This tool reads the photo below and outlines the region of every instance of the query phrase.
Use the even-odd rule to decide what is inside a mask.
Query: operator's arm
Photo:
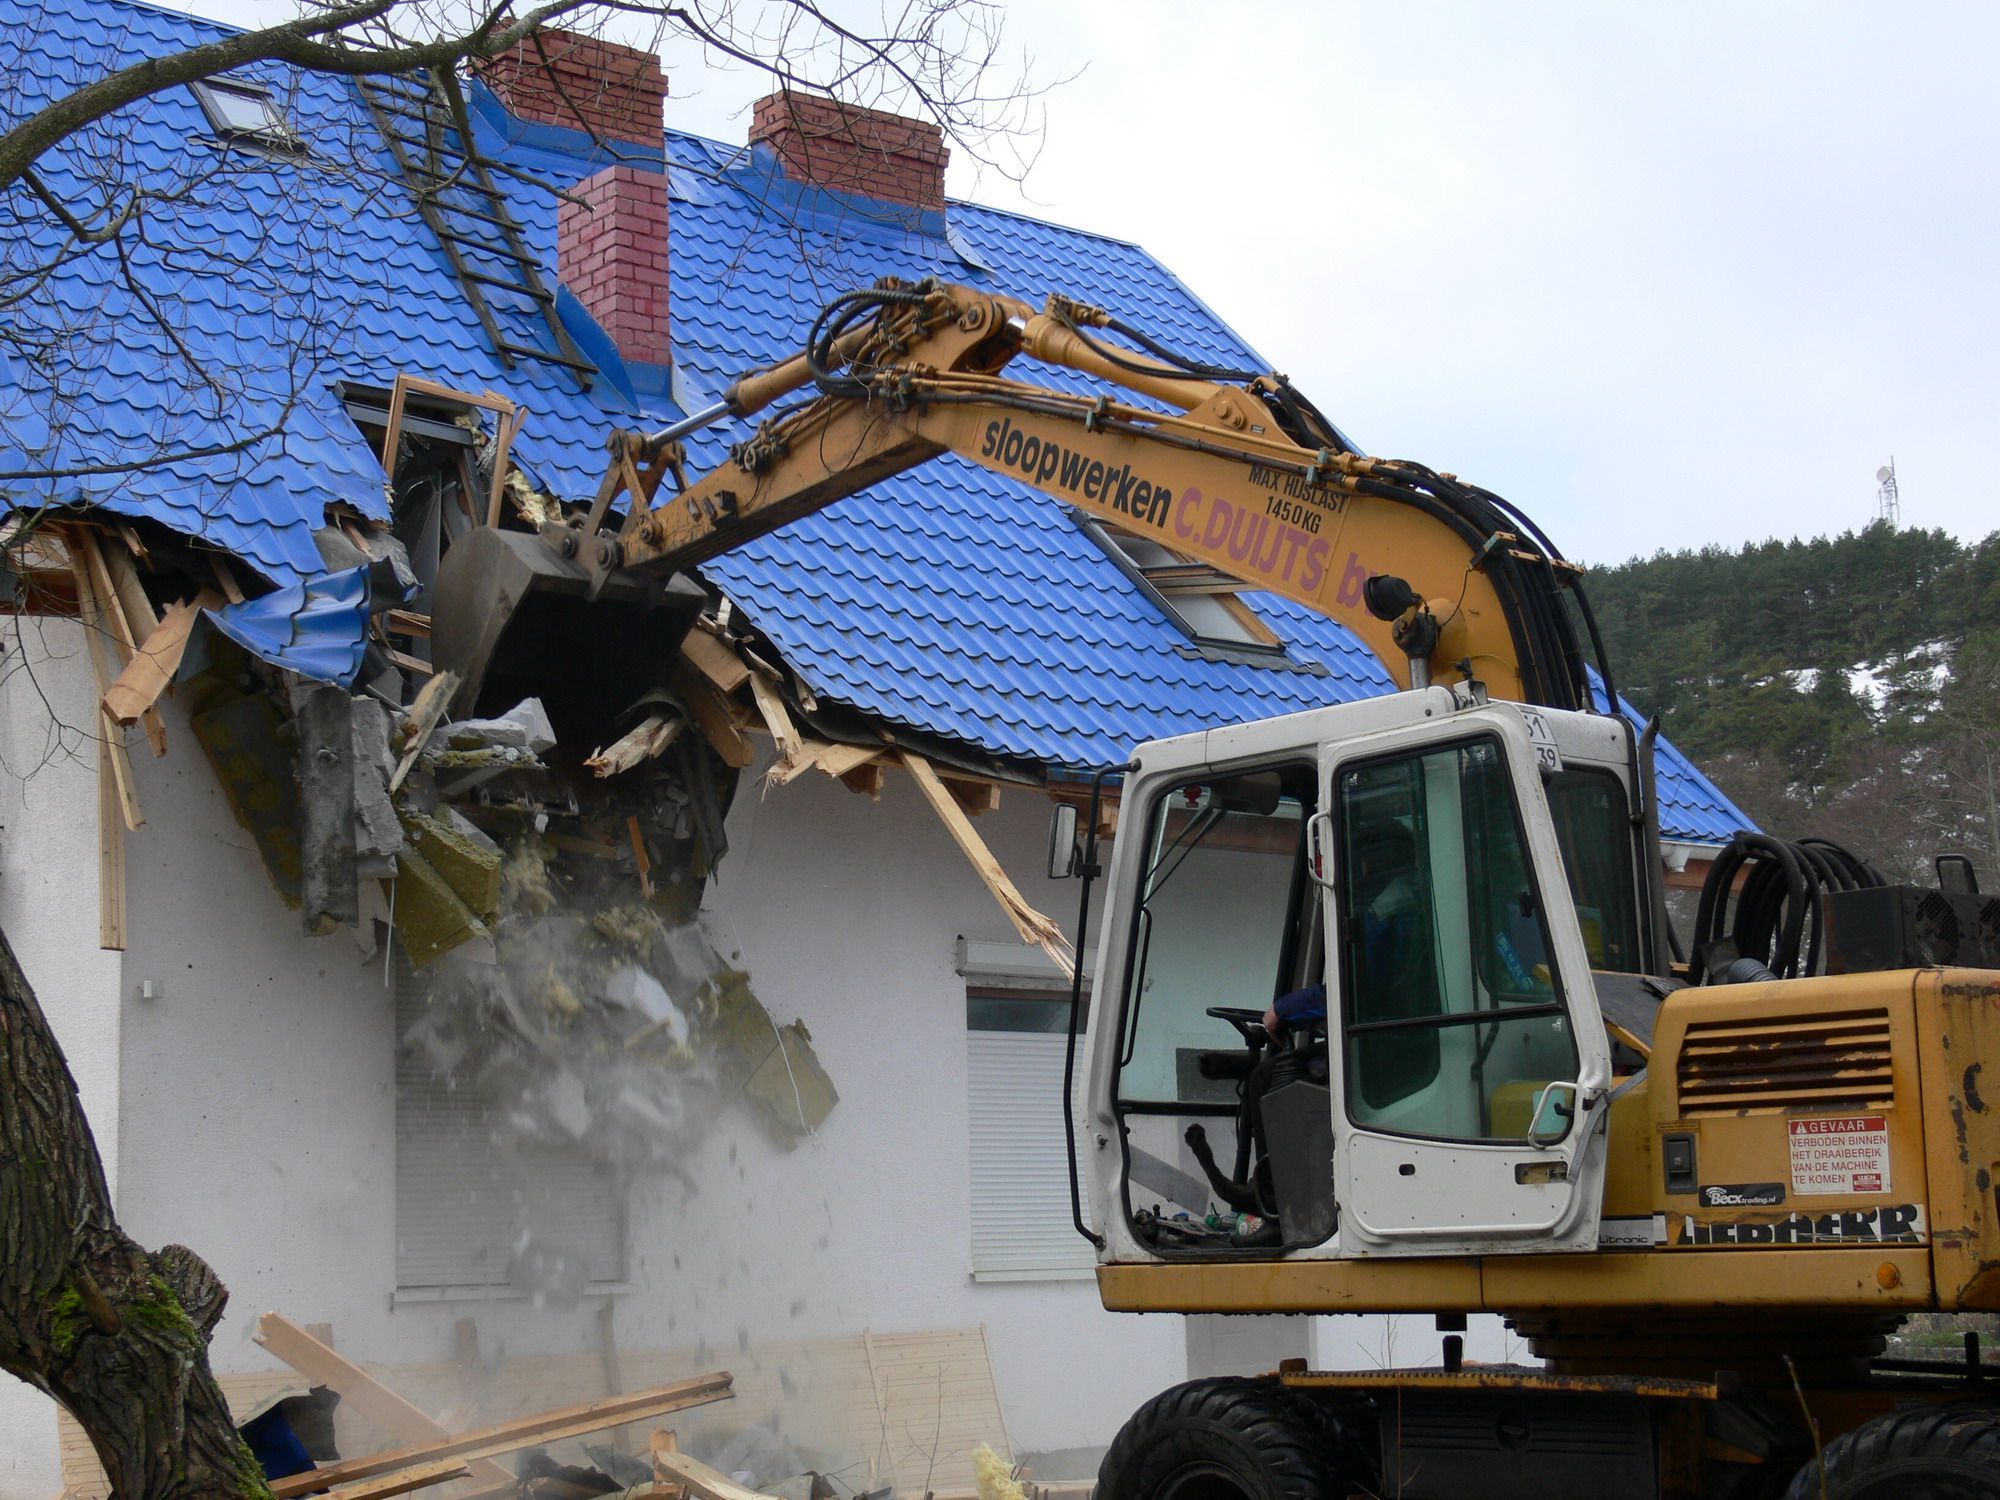
[[[1267,1010],[1264,1020],[1266,1032],[1274,1036],[1281,1025],[1290,1026],[1322,1019],[1326,1016],[1326,986],[1322,983],[1296,990],[1276,999]]]

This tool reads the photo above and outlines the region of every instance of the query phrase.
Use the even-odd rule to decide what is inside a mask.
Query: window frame
[[[310,149],[269,85],[225,74],[192,81],[187,85],[201,107],[215,141],[224,146],[247,146],[290,160],[310,155]],[[254,100],[262,103],[267,124],[259,128],[232,123],[221,100],[225,97]]]
[[[1481,741],[1492,746],[1506,775],[1511,823],[1527,879],[1532,883],[1553,999],[1537,1004],[1454,1013],[1447,1009],[1432,1015],[1356,1023],[1353,1018],[1355,996],[1351,960],[1350,926],[1344,879],[1326,894],[1335,911],[1329,929],[1338,940],[1337,969],[1340,1016],[1339,1038],[1329,1040],[1341,1080],[1342,1107],[1348,1128],[1374,1135],[1445,1145],[1485,1146],[1514,1144],[1513,1137],[1425,1134],[1359,1118],[1354,1111],[1360,1087],[1348,1064],[1351,1036],[1425,1030],[1435,1034],[1459,1026],[1559,1017],[1572,1054],[1572,1076],[1583,1066],[1575,1015],[1547,911],[1548,896],[1542,885],[1505,742],[1489,729],[1337,761],[1324,788],[1334,831],[1334,848],[1346,851],[1349,833],[1341,784],[1350,773],[1369,766],[1423,759],[1444,751],[1459,752]],[[1565,877],[1560,898],[1569,904],[1572,895]],[[1575,1119],[1560,1143],[1566,1142],[1577,1127]]]
[[[1076,510],[1075,516],[1081,528],[1171,624],[1206,654],[1225,659],[1237,652],[1257,662],[1286,659],[1287,645],[1268,624],[1238,596],[1246,586],[1209,565],[1190,558],[1153,567],[1139,562],[1126,551],[1121,538],[1127,534],[1097,518]],[[1248,639],[1204,633],[1175,603],[1175,593],[1195,593],[1214,600]],[[1218,587],[1175,587],[1193,580],[1205,582],[1211,574]],[[1133,535],[1133,539],[1151,543],[1172,554],[1174,550],[1153,539]],[[1186,573],[1187,578],[1169,581],[1158,575]]]

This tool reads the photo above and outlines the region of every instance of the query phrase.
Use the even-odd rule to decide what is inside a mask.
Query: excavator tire
[[[1990,1407],[1945,1406],[1895,1413],[1871,1420],[1827,1444],[1818,1463],[1809,1462],[1794,1477],[1785,1500],[1890,1500],[2000,1500],[2000,1411]]]
[[[1327,1411],[1268,1380],[1213,1377],[1173,1387],[1142,1406],[1121,1429],[1102,1461],[1096,1493],[1098,1500],[1341,1500],[1373,1479],[1373,1469]]]

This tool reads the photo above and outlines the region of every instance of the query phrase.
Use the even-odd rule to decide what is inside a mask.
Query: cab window
[[[1412,1135],[1462,1140],[1520,1140],[1526,1133],[1534,1095],[1548,1081],[1573,1078],[1578,1063],[1542,903],[1523,836],[1515,789],[1498,741],[1482,738],[1341,767],[1335,794],[1340,864],[1337,931],[1347,1109],[1356,1124]]]
[[[1301,764],[1189,781],[1162,794],[1148,811],[1144,834],[1147,852],[1133,928],[1120,1057],[1120,1102],[1218,1107],[1233,1099],[1233,1087],[1202,1077],[1199,1065],[1203,1053],[1237,1045],[1228,1026],[1206,1014],[1215,1005],[1263,1010],[1277,995],[1318,978],[1302,976],[1315,960],[1300,939],[1312,910],[1303,860],[1304,830],[1316,780],[1313,767]]]

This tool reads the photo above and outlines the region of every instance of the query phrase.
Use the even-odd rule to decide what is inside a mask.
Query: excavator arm
[[[549,541],[597,577],[681,571],[949,451],[1254,588],[1289,598],[1343,623],[1372,648],[1403,687],[1459,676],[1482,680],[1493,696],[1565,709],[1589,706],[1582,653],[1561,595],[1576,573],[1497,498],[1421,467],[1359,455],[1277,376],[1229,383],[1092,338],[1088,326],[1121,326],[1100,310],[1053,299],[1046,311],[976,290],[925,283],[910,289],[890,284],[831,303],[805,353],[739,381],[719,405],[661,434],[618,433],[605,483],[588,515],[550,529]],[[759,412],[811,384],[817,395],[767,422],[718,469],[658,503],[662,477],[685,472],[678,439],[705,422]],[[1022,354],[1124,388],[1125,395],[1083,394],[1009,378],[1001,371]],[[602,528],[621,497],[627,515],[616,535]],[[1174,406],[1164,413],[1133,395]]]

